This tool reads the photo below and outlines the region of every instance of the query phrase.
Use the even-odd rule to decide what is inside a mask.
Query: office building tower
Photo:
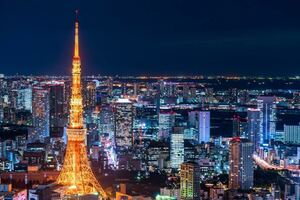
[[[33,125],[34,127],[28,139],[32,142],[38,140],[43,142],[46,137],[49,137],[49,132],[50,125],[49,121],[50,117],[49,104],[49,91],[45,89],[41,88],[34,88],[33,93]]]
[[[188,113],[189,127],[196,128],[198,132],[197,137],[199,143],[203,142],[206,143],[210,141],[210,112],[208,111],[192,111]]]
[[[158,139],[161,140],[166,140],[170,138],[170,135],[175,124],[175,114],[177,113],[170,111],[161,111],[158,116],[159,122],[159,128]]]
[[[32,88],[26,88],[24,89],[19,89],[17,92],[17,97],[16,108],[20,110],[26,110],[32,112]]]
[[[64,83],[55,81],[56,82],[52,82],[47,85],[49,89],[49,94],[50,114],[50,136],[53,137],[62,137],[63,133],[63,128],[66,126],[67,122],[64,110],[64,107],[66,107],[64,95]]]
[[[284,125],[284,143],[286,144],[290,144],[299,145],[300,143],[300,125]]]
[[[50,112],[51,126],[57,126],[61,125],[61,121],[64,115],[64,84],[61,82],[56,82],[49,85],[50,91]]]
[[[187,127],[184,131],[184,139],[194,140],[198,142],[198,130],[192,127],[188,128]]]
[[[249,139],[253,144],[253,149],[256,150],[259,148],[260,138],[260,110],[258,109],[253,109],[251,108],[247,110],[247,124],[248,122],[245,138]]]
[[[114,133],[115,129],[114,127],[115,123],[114,118],[114,114],[111,106],[107,105],[103,106],[102,107],[100,113],[99,129],[100,135],[108,134],[109,136],[114,137]]]
[[[170,155],[170,148],[169,144],[165,142],[157,141],[152,140],[149,144],[146,150],[146,153],[145,153],[148,167],[156,166],[157,167],[160,169],[165,169],[169,167],[168,164],[168,159]]]
[[[114,103],[115,121],[115,143],[117,148],[125,148],[129,147],[133,145],[133,105],[131,101],[127,99],[119,99]]]
[[[233,137],[245,137],[247,130],[247,120],[244,118],[238,115],[234,115],[233,118]]]
[[[94,81],[87,81],[85,82],[84,93],[84,107],[88,107],[88,108],[92,107],[96,105],[96,82]]]
[[[187,163],[182,163],[180,166],[180,195],[182,200],[200,200],[200,169],[198,164],[194,162],[185,162]]]
[[[199,115],[199,111],[192,111],[188,112],[188,126],[193,128],[197,128],[198,131],[198,127],[199,119],[198,121]]]
[[[203,142],[206,143],[210,141],[210,112],[208,111],[200,111],[199,114],[199,143]]]
[[[156,108],[151,106],[146,106],[142,105],[144,106],[135,106],[135,110],[134,129],[134,134],[135,140],[145,140],[143,139],[157,140],[158,136],[159,127],[158,122],[158,116],[156,112]]]
[[[116,157],[115,150],[115,127],[114,114],[112,110],[112,107],[108,105],[103,105],[99,114],[99,121],[98,128],[99,126],[100,139],[105,152],[106,152],[108,160],[108,163],[115,166],[116,164],[116,160],[115,155]]]
[[[197,149],[197,141],[196,141],[192,139],[184,139],[184,162],[192,161],[197,162],[199,159],[199,151]]]
[[[184,131],[183,127],[174,127],[171,136],[171,141],[170,148],[171,146],[170,153],[170,162],[171,168],[178,169],[180,165],[180,164],[184,162]]]
[[[269,144],[275,133],[276,119],[276,97],[270,96],[260,96],[257,101],[258,103],[258,109],[260,109],[260,135],[261,133],[260,142],[261,145],[265,145]]]
[[[238,138],[234,138],[230,141],[229,168],[230,166],[229,173],[229,188],[232,189],[237,189],[248,190],[252,188],[253,186],[253,158],[252,160],[253,145],[248,139],[242,138],[240,138],[236,137]]]

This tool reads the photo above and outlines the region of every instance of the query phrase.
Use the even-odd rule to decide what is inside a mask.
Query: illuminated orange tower
[[[83,125],[83,110],[81,90],[81,62],[79,54],[79,38],[78,34],[79,24],[76,18],[75,27],[75,42],[74,55],[72,65],[73,65],[72,72],[72,88],[71,99],[70,106],[71,104],[70,112],[69,127],[67,128],[67,132],[68,140],[65,157],[62,170],[58,176],[57,183],[61,185],[66,186],[66,190],[63,192],[67,195],[81,195],[94,194],[98,192],[100,199],[107,199],[107,195],[95,177],[89,165],[86,148],[85,142],[86,136],[86,130]]]

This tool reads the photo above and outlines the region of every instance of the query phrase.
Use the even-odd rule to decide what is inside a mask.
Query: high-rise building
[[[260,132],[261,136],[260,139],[260,143],[261,145],[266,144],[264,145],[269,144],[275,133],[276,129],[276,97],[270,96],[260,96],[257,101],[258,103],[258,109],[260,109]]]
[[[96,82],[94,81],[88,81],[86,82],[85,83],[86,87],[84,87],[84,107],[92,107],[96,105]]]
[[[234,115],[233,118],[233,137],[245,137],[247,130],[247,120],[244,118],[238,115]]]
[[[170,162],[171,168],[177,169],[181,166],[179,165],[184,162],[184,131],[183,127],[174,127],[171,136],[171,141],[170,148],[171,146],[170,153]]]
[[[210,112],[208,111],[190,111],[188,115],[189,122],[189,126],[197,129],[198,131],[198,137],[197,135],[198,141],[199,143],[203,142],[206,143],[210,141]]]
[[[200,144],[202,142],[206,143],[210,141],[210,112],[208,111],[200,111],[199,114],[199,140]]]
[[[185,162],[187,163],[182,163],[180,166],[180,195],[182,200],[200,200],[200,168],[198,164],[194,162]]]
[[[159,126],[158,139],[161,140],[166,140],[170,138],[170,135],[175,124],[175,112],[170,111],[166,112],[165,111],[161,111],[158,116]]]
[[[238,189],[247,190],[252,188],[253,186],[253,161],[252,157],[253,149],[253,145],[248,139],[236,137],[237,138],[233,138],[230,142],[229,167],[230,167],[229,174],[229,188],[232,189]]]
[[[148,106],[142,105],[143,106],[136,105],[135,108],[135,112],[134,125],[133,130],[134,128],[134,136],[135,140],[139,140],[140,145],[141,144],[143,140],[148,139],[153,140],[157,140],[158,136],[159,127],[158,124],[158,116],[155,107]]]
[[[284,143],[288,144],[292,144],[299,145],[300,143],[300,124],[298,125],[284,125]]]
[[[50,115],[50,136],[53,137],[62,137],[63,135],[63,129],[66,125],[66,120],[64,108],[66,107],[64,95],[64,82],[53,81],[48,83],[47,83],[46,87],[49,88],[49,95]]]
[[[114,127],[115,123],[114,120],[114,116],[111,105],[110,107],[109,105],[106,106],[102,106],[100,113],[99,130],[101,135],[102,134],[107,134],[113,138],[114,137],[114,133],[115,129]]]
[[[23,89],[19,89],[17,92],[17,109],[22,110],[26,110],[32,112],[32,88],[27,88]]]
[[[42,141],[43,142],[46,137],[49,137],[49,130],[50,126],[49,119],[49,91],[45,89],[41,88],[34,88],[33,91],[33,126],[34,126],[33,130],[29,136],[28,136],[30,141],[33,142],[36,140]]]
[[[256,150],[259,148],[260,136],[260,110],[258,109],[251,109],[251,108],[247,110],[247,123],[248,121],[247,129],[245,137],[250,140],[253,144],[253,149]]]
[[[51,82],[53,83],[49,84],[50,92],[50,118],[51,126],[59,126],[61,125],[61,121],[63,117],[64,113],[64,90],[64,86],[63,82]]]
[[[119,99],[114,103],[115,121],[115,143],[117,148],[125,148],[129,147],[133,145],[133,105],[131,101],[127,99]]]
[[[115,142],[115,127],[114,114],[110,105],[103,105],[100,112],[99,117],[99,124],[98,124],[101,142],[104,147],[104,151],[106,152],[109,164],[116,165]]]
[[[198,119],[199,111],[192,111],[188,112],[188,123],[189,127],[196,128],[198,128],[198,124],[199,120]]]
[[[71,97],[70,106],[70,120],[69,125],[67,130],[68,140],[63,166],[56,183],[65,187],[63,193],[67,198],[72,197],[72,199],[78,199],[79,196],[92,195],[96,194],[99,195],[99,199],[107,199],[107,195],[98,181],[94,175],[89,165],[85,143],[86,143],[87,130],[84,128],[83,119],[83,103],[81,91],[81,60],[79,54],[79,42],[78,33],[79,25],[77,20],[75,26],[75,44],[73,60],[72,77]]]
[[[190,111],[189,114],[188,119],[189,117],[189,126],[193,128],[197,129],[198,133],[198,137],[197,138],[199,143],[203,142],[206,143],[210,141],[210,112],[208,111]]]

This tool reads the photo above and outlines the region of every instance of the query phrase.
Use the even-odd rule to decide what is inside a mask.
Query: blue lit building
[[[276,97],[272,96],[259,96],[257,100],[258,105],[258,109],[260,109],[260,143],[261,145],[265,145],[269,144],[271,139],[274,137],[276,130]]]

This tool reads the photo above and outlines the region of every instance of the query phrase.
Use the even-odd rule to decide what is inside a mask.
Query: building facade
[[[123,148],[131,147],[133,144],[133,105],[131,101],[127,99],[119,99],[114,103],[115,123],[115,144],[117,148]]]
[[[187,163],[182,163],[180,167],[180,195],[182,200],[200,200],[200,169],[197,163],[191,162],[185,162]]]
[[[229,188],[232,189],[237,189],[248,190],[252,188],[253,186],[253,158],[252,160],[253,145],[248,139],[242,138],[240,138],[236,137],[238,138],[234,138],[230,141],[229,168],[230,166],[229,175]]]

